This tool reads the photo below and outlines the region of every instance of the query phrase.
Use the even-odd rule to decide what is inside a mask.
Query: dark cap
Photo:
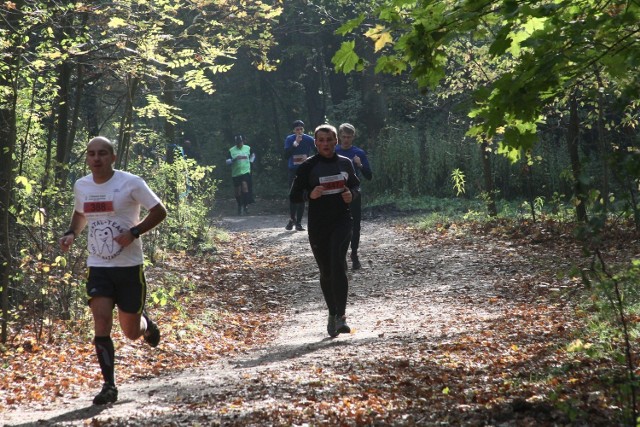
[[[292,128],[300,127],[304,127],[304,122],[300,120],[293,121]]]
[[[244,142],[245,140],[244,136],[240,134],[234,136],[234,139],[236,143]]]

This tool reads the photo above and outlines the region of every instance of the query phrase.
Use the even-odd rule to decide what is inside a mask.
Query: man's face
[[[304,127],[299,126],[294,128],[294,133],[297,135],[302,135],[304,131]]]
[[[355,134],[343,131],[340,131],[339,136],[340,143],[343,148],[350,148],[352,145],[353,141],[355,137]]]
[[[86,161],[93,174],[99,174],[112,171],[112,166],[116,159],[115,154],[112,154],[108,144],[101,141],[93,141],[87,145]]]
[[[316,147],[319,154],[324,157],[329,158],[333,156],[335,148],[337,144],[337,139],[334,133],[329,131],[321,131],[316,132],[315,143]]]

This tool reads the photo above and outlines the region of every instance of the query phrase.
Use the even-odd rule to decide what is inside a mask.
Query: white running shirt
[[[160,203],[160,199],[148,186],[142,178],[124,171],[115,170],[113,175],[106,183],[96,185],[91,174],[77,180],[74,185],[75,205],[75,210],[86,217],[88,224],[88,252],[87,267],[127,267],[139,265],[143,263],[142,239],[136,239],[126,248],[122,247],[113,239],[140,222],[140,206],[148,210]]]

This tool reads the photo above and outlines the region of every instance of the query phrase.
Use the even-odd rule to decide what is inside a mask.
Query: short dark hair
[[[325,132],[332,133],[336,139],[337,137],[337,132],[336,128],[332,125],[328,124],[324,123],[326,124],[322,124],[317,127],[316,128],[314,132],[314,138],[317,137],[317,133],[320,132]]]
[[[295,129],[297,127],[303,127],[305,126],[303,121],[301,120],[295,120],[292,125],[292,128]]]

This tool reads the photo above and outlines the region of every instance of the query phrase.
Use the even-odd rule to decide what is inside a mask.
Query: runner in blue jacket
[[[314,140],[311,136],[304,133],[304,123],[300,120],[293,121],[293,133],[286,138],[284,144],[284,155],[287,160],[288,172],[288,182],[290,190],[297,169],[305,160],[313,154],[314,150]],[[290,219],[285,227],[286,230],[291,230],[295,227],[296,231],[304,231],[301,221],[304,213],[305,202],[296,203],[290,201],[289,208]]]
[[[338,129],[339,143],[341,144],[336,147],[336,153],[352,160],[357,175],[361,181],[363,176],[368,180],[372,180],[372,172],[366,152],[360,148],[353,145],[353,141],[356,133],[354,126],[348,123],[342,123]],[[353,230],[351,240],[351,252],[350,256],[352,263],[352,269],[357,270],[361,268],[358,252],[360,240],[362,211],[362,197],[358,197],[351,204],[350,208],[353,219]]]

